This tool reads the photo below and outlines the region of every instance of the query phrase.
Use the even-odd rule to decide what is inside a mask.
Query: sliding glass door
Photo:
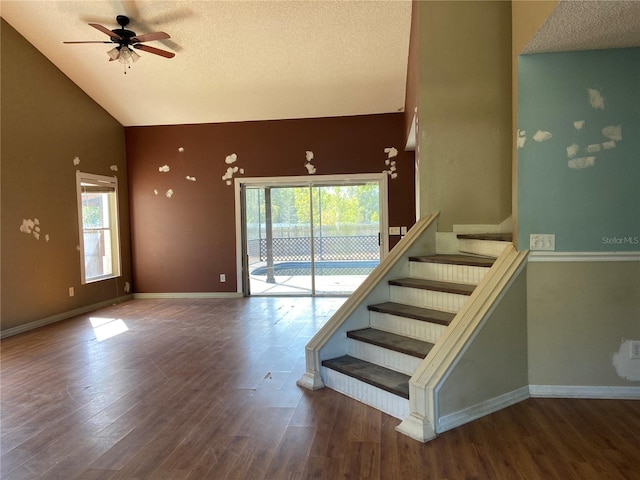
[[[242,185],[243,257],[243,291],[249,295],[347,295],[353,292],[379,263],[383,249],[380,242],[381,220],[381,194],[380,181],[366,180],[336,183],[325,180],[312,182],[305,178],[306,184],[264,184],[247,182]]]
[[[315,286],[315,293],[323,295],[340,294],[351,294],[380,262],[380,224],[379,191],[377,182],[351,185],[333,185],[312,187],[313,209],[314,215],[312,215],[314,242],[313,258]]]
[[[310,202],[310,190],[305,187],[252,187],[245,190],[247,267],[249,275],[249,294],[289,294],[310,295],[313,291],[311,271],[311,226],[308,215]],[[299,211],[307,213],[306,217],[299,215]]]

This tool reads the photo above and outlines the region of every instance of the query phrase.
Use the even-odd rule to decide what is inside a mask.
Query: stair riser
[[[486,256],[497,258],[510,243],[506,242],[487,240],[465,239],[459,239],[459,246],[460,252]]]
[[[446,312],[457,313],[469,296],[429,290],[418,289],[392,285],[390,287],[390,300],[394,302],[427,308],[441,310]]]
[[[370,323],[371,327],[423,341],[435,344],[445,330],[446,326],[400,316],[372,311],[370,313]]]
[[[410,276],[432,280],[444,281],[477,285],[490,269],[486,267],[469,266],[463,265],[443,264],[424,262],[410,262]]]
[[[403,373],[407,375],[411,376],[419,366],[422,359],[392,350],[352,339],[348,339],[348,355]]]
[[[325,367],[321,367],[322,376],[325,386],[330,388],[399,419],[405,419],[409,414],[409,400],[390,393],[361,381]]]

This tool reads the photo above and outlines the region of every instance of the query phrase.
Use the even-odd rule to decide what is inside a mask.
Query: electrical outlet
[[[69,297],[73,297],[75,293],[74,292],[74,287],[69,287]]]
[[[530,234],[530,250],[534,251],[555,251],[555,234]]]
[[[632,341],[630,342],[631,346],[631,359],[640,359],[640,341]]]
[[[220,282],[222,282],[222,283],[226,282],[226,275],[224,274],[220,274]]]

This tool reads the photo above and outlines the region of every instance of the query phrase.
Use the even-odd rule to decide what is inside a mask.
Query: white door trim
[[[243,185],[270,187],[335,185],[367,182],[377,182],[379,187],[380,232],[381,248],[381,262],[389,253],[388,232],[388,175],[384,173],[369,173],[367,174],[325,175],[301,176],[269,177],[247,177],[234,179],[236,258],[236,274],[237,293],[242,293],[242,254],[243,248],[242,243],[241,198],[240,193]]]

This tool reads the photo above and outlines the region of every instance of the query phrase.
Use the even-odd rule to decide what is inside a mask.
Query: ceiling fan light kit
[[[129,47],[127,46],[118,46],[108,51],[107,54],[109,57],[109,61],[117,61],[123,64],[128,65],[140,59],[140,55]]]
[[[87,43],[103,43],[107,44],[112,43],[118,45],[106,52],[110,61],[117,61],[125,66],[124,74],[131,64],[139,60],[140,56],[134,49],[140,50],[167,58],[172,58],[176,55],[171,52],[152,47],[143,43],[148,41],[169,39],[171,37],[164,32],[153,32],[141,35],[136,35],[136,33],[125,28],[129,23],[129,18],[123,15],[117,15],[116,20],[120,27],[116,29],[111,30],[99,24],[93,23],[88,24],[110,37],[110,41],[83,41],[63,42],[68,44]]]

